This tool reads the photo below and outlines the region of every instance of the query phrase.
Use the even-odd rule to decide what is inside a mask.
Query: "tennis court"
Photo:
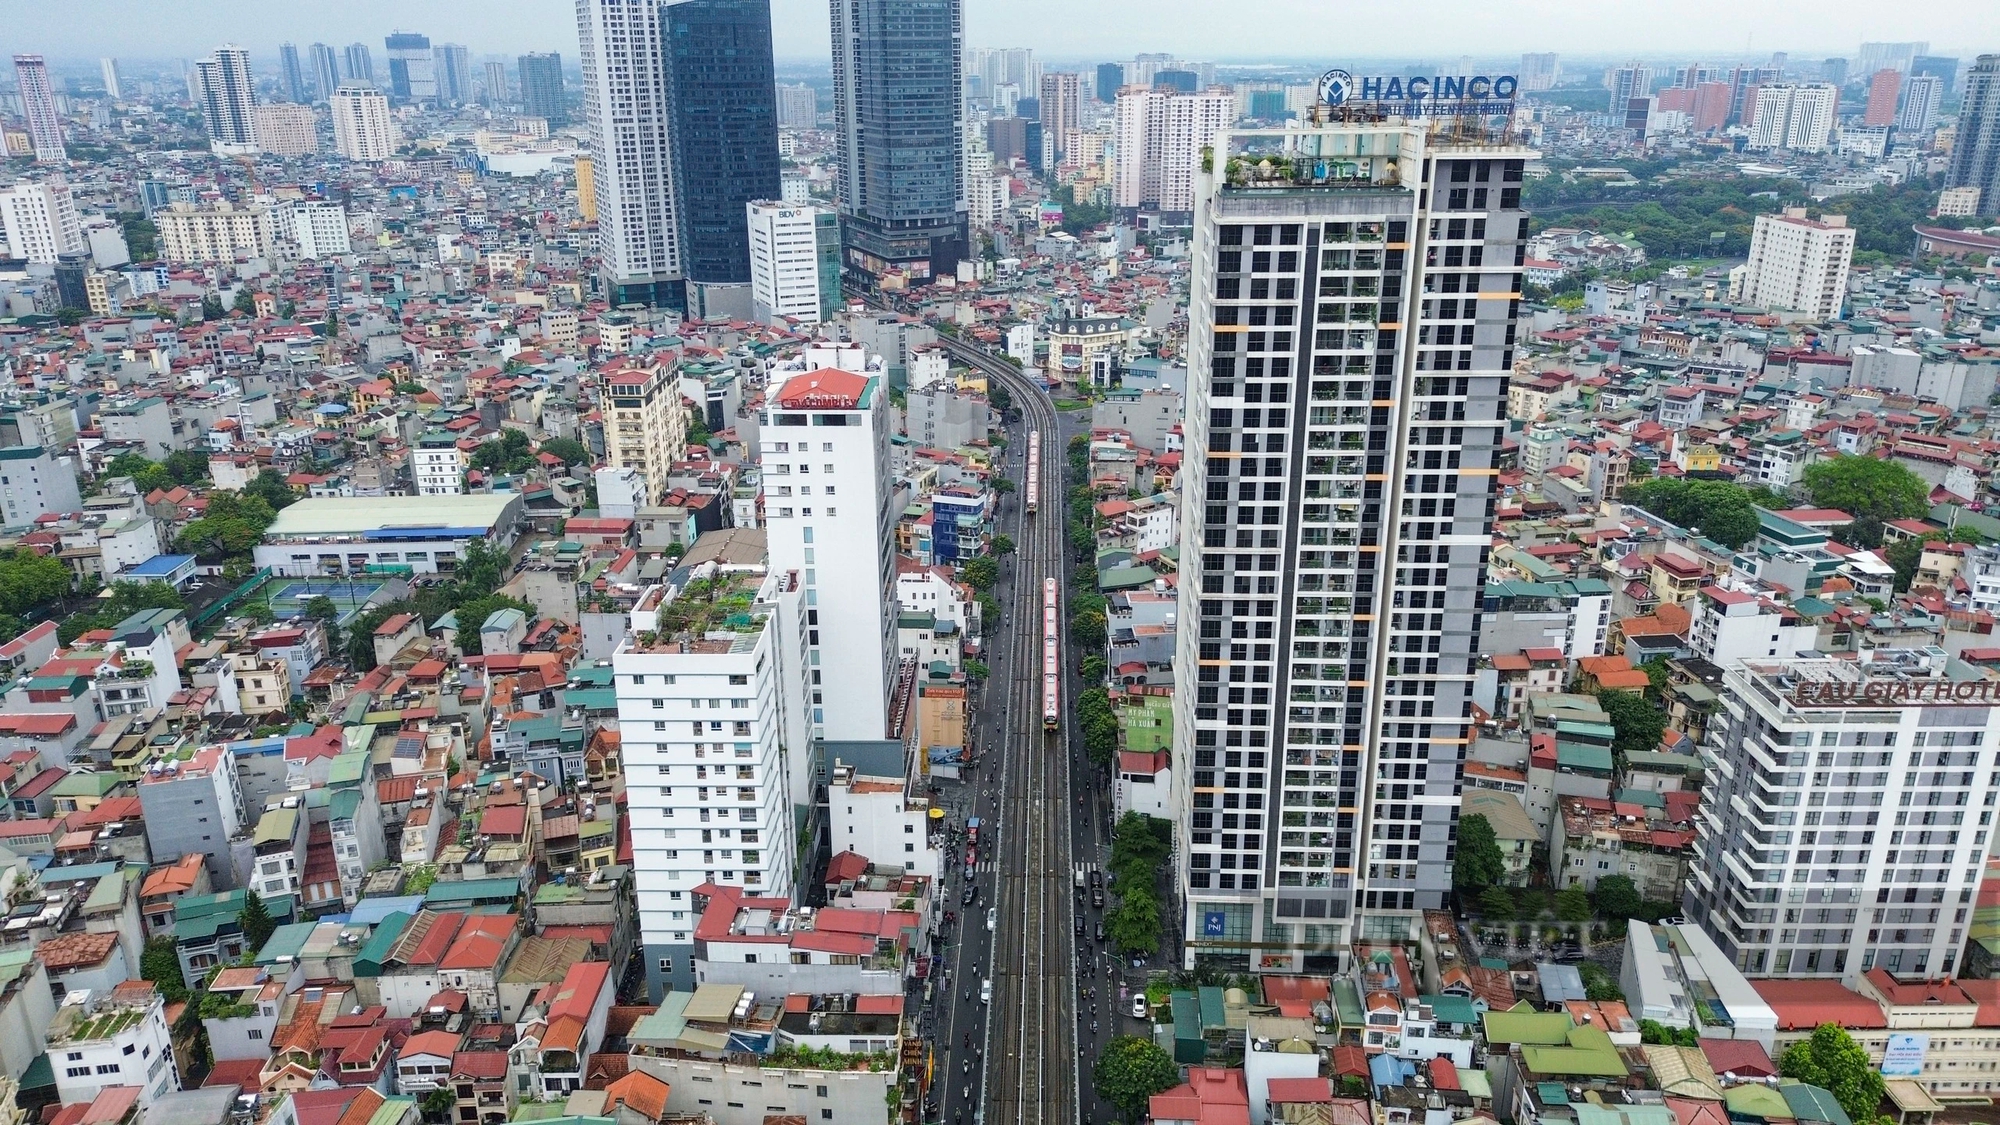
[[[326,596],[339,611],[339,624],[350,624],[386,582],[343,578],[308,578],[274,577],[262,586],[249,592],[243,599],[244,604],[262,603],[268,607],[275,619],[284,620],[302,615],[311,599]]]

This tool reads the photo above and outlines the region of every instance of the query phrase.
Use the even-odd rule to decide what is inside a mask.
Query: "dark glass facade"
[[[1118,91],[1124,83],[1124,64],[1112,62],[1099,64],[1096,69],[1095,86],[1097,100],[1106,104],[1115,104]]]
[[[697,283],[749,283],[746,202],[780,197],[782,189],[778,153],[776,97],[769,0],[688,0],[665,7],[662,29],[673,127],[672,153],[686,278]]]
[[[885,273],[898,269],[916,284],[953,269],[966,252],[967,232],[962,176],[962,0],[831,0],[836,118],[840,137],[840,204],[848,273],[861,287],[874,288]]]
[[[561,56],[555,53],[532,53],[518,57],[518,72],[524,113],[545,118],[551,130],[563,127],[569,123],[564,93]]]

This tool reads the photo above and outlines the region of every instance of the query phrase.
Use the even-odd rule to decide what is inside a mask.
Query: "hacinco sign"
[[[1513,75],[1438,76],[1434,77],[1370,76],[1357,77],[1345,70],[1335,68],[1324,73],[1318,81],[1318,101],[1330,107],[1367,105],[1407,116],[1481,116],[1509,113],[1519,80]]]
[[[1789,702],[1801,707],[1851,707],[2000,705],[2000,681],[1982,680],[1959,682],[1944,680],[1919,680],[1901,681],[1879,680],[1865,683],[1805,681],[1793,684]]]

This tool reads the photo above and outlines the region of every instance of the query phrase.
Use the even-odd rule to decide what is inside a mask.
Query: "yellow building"
[[[578,155],[575,160],[576,178],[579,214],[585,222],[595,223],[597,219],[596,206],[594,195],[594,162],[590,156]]]
[[[656,362],[649,366],[619,368],[604,375],[603,393],[607,462],[611,468],[634,468],[645,479],[648,506],[660,503],[670,467],[685,456],[688,414],[680,396],[678,383],[668,368]]]

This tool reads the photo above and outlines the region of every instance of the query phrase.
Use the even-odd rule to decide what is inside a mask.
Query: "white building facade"
[[[812,347],[787,370],[775,372],[758,432],[770,556],[773,566],[802,574],[810,651],[813,725],[817,737],[832,740],[878,740],[884,738],[894,685],[895,521],[889,460],[889,405],[879,360],[864,360],[860,347]]]
[[[822,209],[768,201],[753,201],[746,203],[752,296],[756,319],[768,323],[787,317],[805,324],[817,324],[822,316],[817,227]]]
[[[622,0],[579,0],[577,12],[585,117],[592,159],[598,242],[610,303],[669,303],[670,293],[677,301],[683,274],[672,163],[672,119],[665,57],[661,49],[664,5]]]
[[[1778,83],[1758,87],[1747,147],[1760,150],[1783,149],[1808,153],[1826,152],[1836,117],[1839,88],[1827,83]]]
[[[336,153],[352,161],[377,162],[393,157],[397,144],[397,130],[391,117],[386,96],[373,86],[349,84],[339,87],[329,98]]]
[[[4,226],[7,241],[14,257],[38,264],[55,264],[60,253],[84,251],[89,247],[69,186],[60,178],[46,181],[24,181],[0,191],[0,226]]]
[[[1747,303],[1806,314],[1816,319],[1830,319],[1840,314],[1856,238],[1844,215],[1827,213],[1817,220],[1808,219],[1804,208],[1789,208],[1781,215],[1759,215],[1755,219],[1742,298]]]
[[[1852,985],[1871,967],[1902,976],[1952,976],[1964,944],[1964,930],[1988,847],[2000,777],[1994,770],[2000,742],[2000,682],[1948,677],[1944,651],[1875,649],[1854,660],[1750,661],[1724,674],[1722,707],[1701,750],[1707,771],[1684,910],[1748,976],[1831,976]]]
[[[789,897],[797,889],[795,810],[811,801],[811,738],[806,709],[806,634],[800,576],[796,571],[758,568],[721,570],[712,563],[698,569],[686,588],[654,587],[643,596],[631,615],[631,631],[612,656],[634,853],[634,879],[648,981],[656,997],[667,988],[693,988],[693,933],[700,916],[691,893],[706,882],[740,886],[754,896]],[[744,609],[726,619],[706,614],[694,599],[743,598]]]
[[[194,90],[213,152],[223,156],[249,155],[259,151],[256,129],[256,107],[253,78],[247,49],[227,44],[217,49],[212,55],[196,62]]]
[[[1194,205],[1195,179],[1201,160],[1201,150],[1212,142],[1215,134],[1235,122],[1234,95],[1217,91],[1194,94],[1171,93],[1154,88],[1129,87],[1119,93],[1115,111],[1116,162],[1114,166],[1113,202],[1119,209],[1155,209],[1166,214],[1191,214]]]

